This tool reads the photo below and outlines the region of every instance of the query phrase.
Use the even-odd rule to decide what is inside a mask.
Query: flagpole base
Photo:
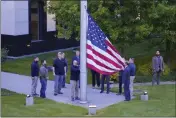
[[[80,104],[84,104],[88,103],[88,101],[80,101]]]

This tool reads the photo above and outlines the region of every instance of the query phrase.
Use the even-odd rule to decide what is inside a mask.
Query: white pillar
[[[86,52],[86,42],[87,38],[86,40],[87,35],[86,37],[87,33],[86,35],[87,31],[87,0],[83,0],[79,1],[81,2],[81,9],[80,16],[81,14],[80,23],[80,37],[81,35],[80,44],[80,96],[81,100],[80,103],[87,103],[87,72],[86,59],[87,61]]]

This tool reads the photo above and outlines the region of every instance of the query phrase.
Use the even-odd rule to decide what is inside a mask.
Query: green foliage
[[[142,65],[138,65],[137,69],[138,68],[137,74],[138,73],[140,75],[145,76],[152,75],[153,74],[152,69],[152,63],[150,62],[147,63]],[[164,72],[161,74],[165,76],[170,74],[171,71],[169,67],[165,64],[164,68]]]
[[[173,43],[176,43],[176,26],[175,28],[176,24],[176,2],[175,2],[168,0],[162,0],[162,1],[154,5],[153,4],[150,10],[148,15],[149,17],[149,21],[148,21],[151,26],[153,26],[154,30],[153,28],[153,33],[155,33],[160,36],[162,37],[164,43],[168,42],[167,41],[171,42],[171,45],[173,45]],[[170,47],[165,47],[168,48]]]
[[[8,54],[8,50],[4,48],[2,48],[1,51],[1,62],[5,62],[7,58]]]
[[[139,13],[146,13],[146,8],[145,6],[141,7],[140,8],[139,2],[138,0],[128,1],[124,1],[124,7],[122,7],[122,3],[119,2],[115,0],[107,1],[105,0],[101,1],[89,0],[88,3],[88,9],[90,13],[103,31],[108,37],[111,41],[116,43],[117,42],[121,44],[119,48],[122,49],[126,48],[128,46],[133,43],[138,42],[142,39],[146,38],[150,33],[152,29],[145,21],[144,18],[139,16]],[[66,0],[64,1],[50,1],[50,6],[48,7],[48,11],[49,13],[53,13],[56,15],[56,19],[58,23],[57,27],[59,36],[63,34],[65,30],[65,28],[68,32],[65,38],[70,38],[73,31],[76,35],[77,39],[79,39],[80,25],[80,1],[70,1]],[[147,2],[140,0],[141,4],[145,3],[146,7],[151,2]],[[140,17],[140,20],[135,18]]]
[[[78,1],[74,1],[62,0],[64,1],[60,0],[62,1],[50,1],[48,4],[47,12],[48,10],[48,12],[56,15],[57,27],[58,33],[58,37],[65,37],[65,39],[69,39],[71,36],[73,32],[78,32],[79,30],[80,25],[79,27],[80,14],[79,11],[80,7],[78,3],[80,2]]]
[[[116,74],[112,74],[110,77],[111,81],[117,81],[119,74],[120,73],[114,73]]]

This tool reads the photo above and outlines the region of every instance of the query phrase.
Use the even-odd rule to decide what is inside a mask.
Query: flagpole
[[[80,43],[80,100],[81,98],[80,103],[87,103],[87,68],[86,64],[87,66],[86,61],[87,60],[86,53],[86,42],[87,38],[86,40],[87,34],[86,35],[87,31],[87,0],[80,0],[81,4],[80,21],[80,38],[81,36]]]

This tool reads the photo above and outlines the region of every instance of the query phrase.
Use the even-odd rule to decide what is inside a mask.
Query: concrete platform
[[[101,94],[100,95],[100,90],[94,89],[91,88],[87,86],[87,97],[88,103],[84,104],[80,104],[79,101],[76,101],[72,102],[70,96],[71,91],[71,87],[69,84],[65,84],[67,88],[63,88],[62,91],[64,94],[56,96],[53,95],[54,87],[54,82],[50,80],[49,80],[47,84],[47,89],[46,94],[47,98],[58,102],[62,102],[62,103],[75,105],[83,107],[88,108],[89,105],[97,105],[97,109],[101,109],[113,104],[118,103],[124,101],[124,96],[120,95],[115,95],[117,94],[113,93],[106,94],[106,92]],[[26,95],[31,93],[31,78],[28,76],[21,75],[4,72],[1,72],[1,88],[4,88],[18,93],[25,94],[27,94]],[[38,82],[37,93],[39,93],[40,89],[41,86],[39,80]]]

